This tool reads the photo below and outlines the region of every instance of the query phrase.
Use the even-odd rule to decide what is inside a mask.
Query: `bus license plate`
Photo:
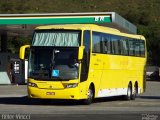
[[[55,95],[55,92],[46,92],[46,95]]]

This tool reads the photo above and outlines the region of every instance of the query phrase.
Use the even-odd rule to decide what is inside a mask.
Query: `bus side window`
[[[129,47],[129,56],[135,56],[135,50],[134,39],[129,39],[128,43]]]
[[[140,41],[139,40],[135,40],[135,56],[140,56]]]
[[[111,36],[111,40],[112,46],[111,44],[112,48],[112,54],[119,55],[120,55],[120,44],[119,46],[120,41],[119,43],[120,37],[113,35]]]
[[[101,46],[102,42],[101,44],[101,38],[100,33],[94,32],[92,34],[92,52],[95,53],[101,53]]]
[[[111,38],[111,53],[114,54],[115,54],[114,43],[112,36]]]
[[[140,56],[143,57],[145,56],[145,45],[144,41],[140,40]]]
[[[111,49],[112,51],[111,46],[111,40],[109,40],[111,39],[107,40],[107,53],[110,54],[112,53]]]
[[[120,41],[120,42],[121,55],[128,55],[128,48],[127,41],[125,37],[122,37]]]
[[[111,54],[111,46],[110,35],[106,34],[103,34],[102,39],[102,41],[103,45],[102,43],[103,53],[106,54]]]

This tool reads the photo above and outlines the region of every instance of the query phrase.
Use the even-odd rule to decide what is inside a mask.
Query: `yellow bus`
[[[91,104],[94,98],[108,97],[113,96],[125,96],[126,100],[135,99],[136,95],[145,92],[145,79],[144,74],[147,54],[146,53],[146,44],[144,36],[131,34],[123,33],[116,29],[90,24],[70,24],[68,25],[55,25],[41,26],[36,28],[33,37],[31,45],[25,45],[20,48],[20,57],[23,61],[25,54],[25,49],[30,48],[29,62],[28,75],[28,98],[37,98],[44,102],[49,99],[65,99],[82,100],[86,104]]]

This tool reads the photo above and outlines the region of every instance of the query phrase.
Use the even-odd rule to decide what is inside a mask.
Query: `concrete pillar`
[[[2,34],[1,32],[1,52],[7,52],[7,32],[3,32]]]

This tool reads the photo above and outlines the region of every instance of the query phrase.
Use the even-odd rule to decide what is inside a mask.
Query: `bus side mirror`
[[[24,60],[25,56],[25,52],[27,48],[30,48],[30,45],[25,45],[20,48],[19,58],[23,60]]]
[[[78,60],[82,60],[83,58],[83,54],[85,46],[84,48],[84,46],[80,46],[79,48],[78,59]]]

